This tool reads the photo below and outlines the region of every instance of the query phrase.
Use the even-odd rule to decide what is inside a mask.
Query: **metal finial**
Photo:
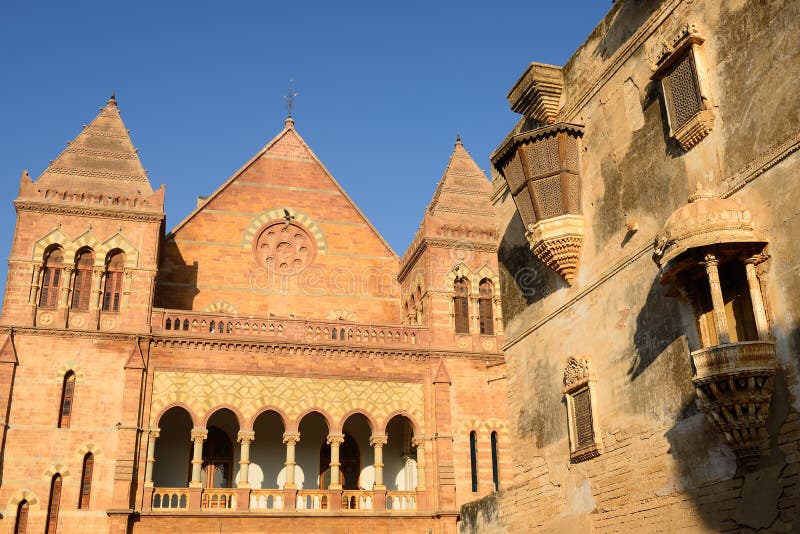
[[[294,106],[294,98],[299,94],[296,92],[294,92],[292,87],[293,81],[291,78],[289,81],[289,89],[287,94],[284,98],[286,102],[287,111],[288,113],[288,117],[291,118],[292,116],[292,110]]]
[[[461,140],[460,133],[457,134],[457,138],[456,142],[457,144],[461,144]]]

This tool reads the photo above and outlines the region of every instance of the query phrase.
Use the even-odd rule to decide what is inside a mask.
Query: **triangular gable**
[[[346,199],[368,227],[383,244],[389,253],[396,258],[397,254],[341,186],[296,130],[294,126],[294,122],[291,118],[286,121],[284,129],[279,133],[247,162],[201,203],[184,219],[180,222],[167,234],[167,238],[173,236],[207,206],[211,203],[255,163],[261,158],[265,156],[278,158],[289,157],[295,152],[289,148],[295,149],[299,148],[306,153],[308,158],[321,168],[326,176],[330,180],[341,195]]]

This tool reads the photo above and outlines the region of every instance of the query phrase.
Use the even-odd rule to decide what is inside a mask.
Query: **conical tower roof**
[[[456,209],[461,210],[467,209],[478,210],[484,210],[488,207],[491,194],[491,185],[484,173],[478,166],[464,147],[459,136],[456,142],[447,166],[427,210],[434,216],[441,212],[452,212]],[[493,216],[488,211],[485,216]]]
[[[78,192],[83,191],[95,194],[119,195],[130,197],[141,195],[148,196],[152,194],[153,190],[144,170],[121,117],[113,94],[100,112],[48,167],[36,181],[37,188],[44,188],[61,191]]]

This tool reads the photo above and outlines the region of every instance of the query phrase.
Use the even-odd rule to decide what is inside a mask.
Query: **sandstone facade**
[[[152,190],[113,99],[35,182],[24,172],[16,205],[18,214],[3,311],[0,368],[3,423],[1,532],[283,532],[455,532],[459,506],[511,482],[510,446],[502,365],[503,333],[491,185],[458,140],[411,249],[399,259],[304,142],[290,117],[282,131],[172,231],[164,230],[163,189]]]
[[[800,442],[799,307],[797,224],[800,108],[793,89],[800,75],[797,2],[631,1],[619,1],[563,68],[533,63],[508,94],[512,108],[524,116],[494,153],[494,199],[499,221],[499,251],[512,436],[513,482],[509,488],[463,507],[460,532],[795,532],[799,530],[798,449]],[[580,140],[549,154],[547,142],[563,132]],[[554,223],[567,215],[583,220],[581,224]]]

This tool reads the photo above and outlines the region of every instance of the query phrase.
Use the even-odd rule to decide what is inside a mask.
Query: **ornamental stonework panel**
[[[299,415],[310,409],[319,409],[330,415],[332,424],[339,424],[344,415],[354,410],[360,410],[372,417],[376,424],[381,425],[391,413],[405,411],[418,425],[417,434],[423,434],[424,408],[423,386],[419,383],[336,379],[201,373],[177,371],[156,371],[154,375],[150,426],[156,426],[159,414],[167,407],[174,404],[181,404],[189,407],[200,421],[213,409],[220,406],[230,406],[238,410],[244,420],[239,423],[244,427],[265,407],[280,409],[288,417],[287,425],[294,423]]]

